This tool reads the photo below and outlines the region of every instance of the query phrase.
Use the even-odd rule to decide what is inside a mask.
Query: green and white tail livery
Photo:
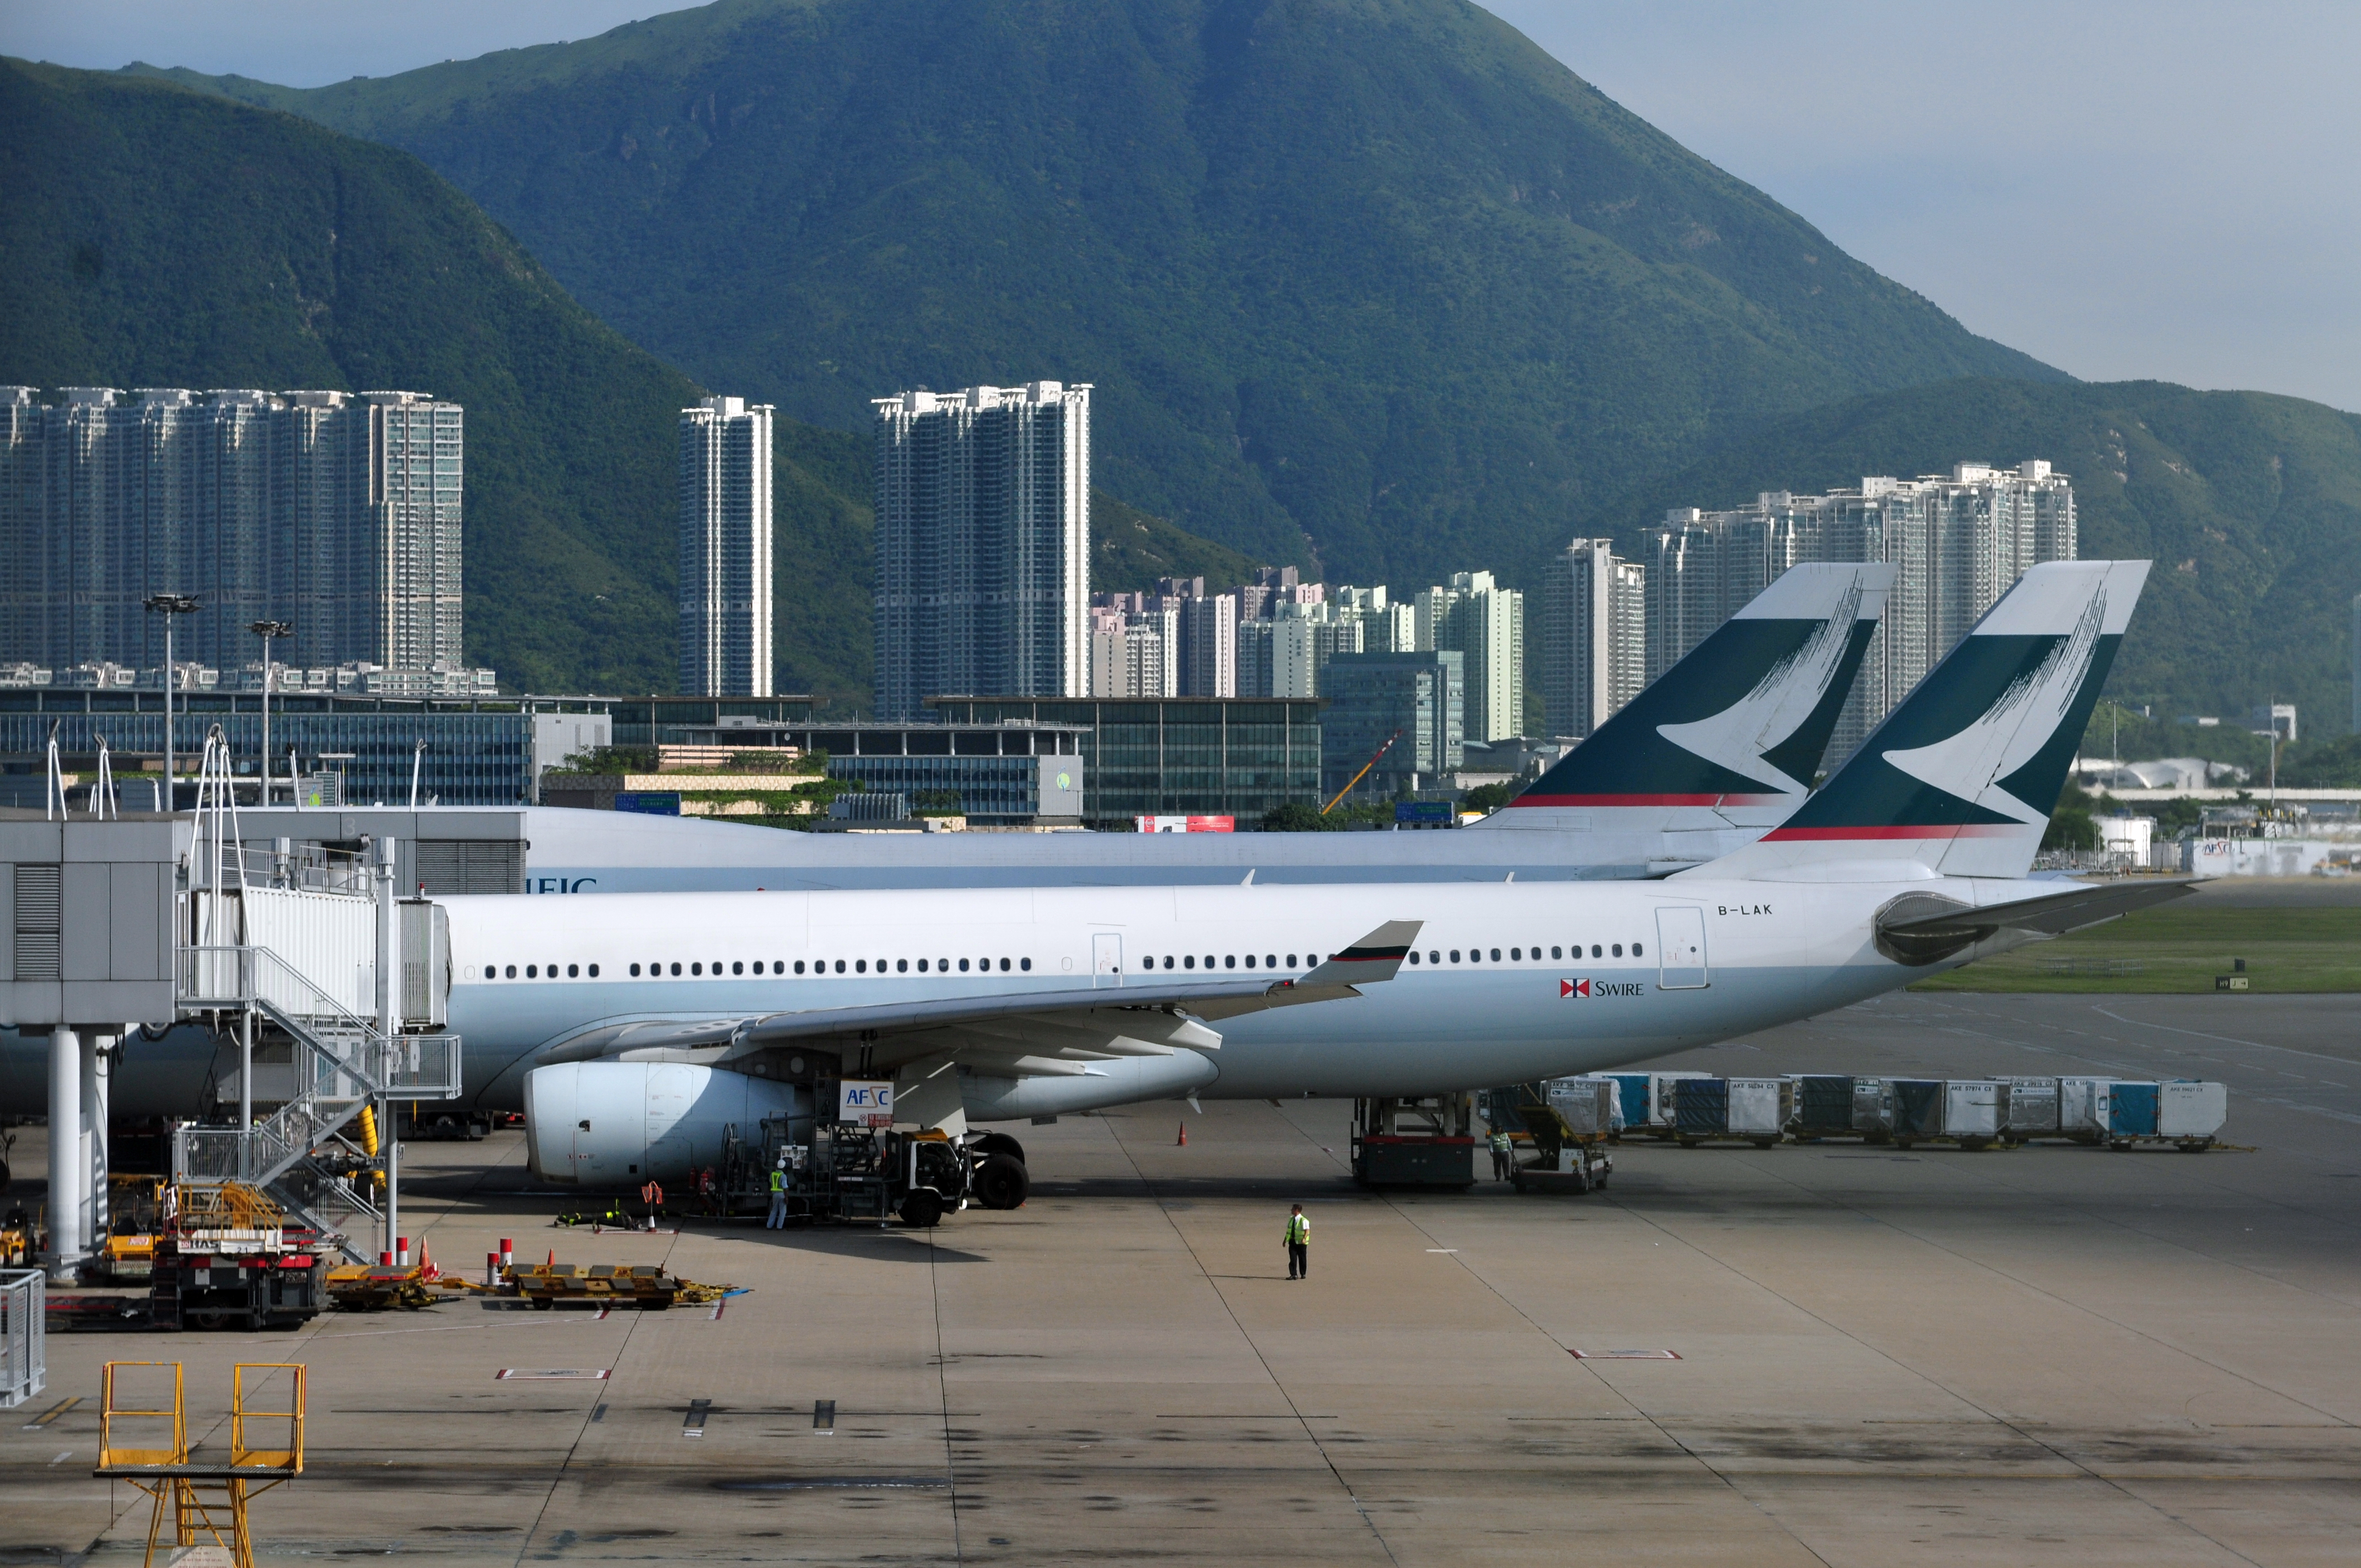
[[[1761,840],[1686,875],[1828,881],[1908,878],[1913,862],[1927,875],[2017,879],[2027,872],[2149,569],[2147,561],[2053,562],[2031,567],[1822,787]]]

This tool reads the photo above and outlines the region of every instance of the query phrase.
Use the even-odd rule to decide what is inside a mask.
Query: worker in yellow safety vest
[[[1285,1229],[1285,1242],[1289,1263],[1289,1278],[1292,1280],[1308,1277],[1308,1248],[1310,1223],[1301,1203],[1294,1204]]]
[[[783,1155],[769,1176],[771,1203],[765,1229],[783,1229],[786,1214],[786,1160]]]
[[[1509,1180],[1512,1173],[1513,1149],[1510,1135],[1504,1129],[1495,1129],[1489,1135],[1488,1141],[1493,1162],[1494,1180]]]

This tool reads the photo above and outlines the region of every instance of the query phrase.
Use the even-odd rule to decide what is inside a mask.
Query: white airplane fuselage
[[[1653,883],[1299,887],[1060,888],[793,894],[629,894],[570,900],[449,898],[453,971],[449,1026],[465,1039],[467,1102],[489,1109],[518,1109],[535,1054],[582,1031],[624,1021],[729,1019],[954,997],[1100,994],[1117,1002],[1123,984],[1200,976],[1222,982],[1297,977],[1384,919],[1422,921],[1415,962],[1355,997],[1221,1018],[1208,1098],[1412,1095],[1586,1071],[1646,1058],[1841,1007],[1965,960],[1906,968],[1876,950],[1871,920],[1898,893],[1934,893],[1975,905],[2052,892],[2057,884],[1938,879],[1866,883],[1703,882],[1683,878]],[[1666,970],[1667,911],[1697,911],[1704,932],[1704,975]]]

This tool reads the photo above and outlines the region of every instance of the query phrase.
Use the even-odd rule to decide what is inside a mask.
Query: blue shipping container
[[[2153,1136],[2158,1135],[2159,1090],[2158,1083],[2117,1080],[2110,1084],[2110,1133],[2122,1136]]]
[[[1677,1135],[1720,1135],[1728,1130],[1728,1083],[1719,1078],[1681,1079],[1675,1083],[1675,1128]]]
[[[1653,1075],[1646,1073],[1620,1073],[1606,1075],[1617,1084],[1622,1122],[1625,1127],[1643,1126],[1651,1123],[1653,1109],[1650,1102]]]

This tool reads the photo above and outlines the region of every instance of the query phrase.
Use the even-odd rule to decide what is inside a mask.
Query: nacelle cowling
[[[538,1068],[524,1077],[529,1166],[544,1180],[591,1187],[635,1187],[647,1180],[679,1181],[721,1159],[725,1128],[734,1124],[741,1140],[759,1152],[764,1118],[785,1116],[808,1124],[813,1111],[808,1089],[705,1066],[648,1062],[582,1062]]]

